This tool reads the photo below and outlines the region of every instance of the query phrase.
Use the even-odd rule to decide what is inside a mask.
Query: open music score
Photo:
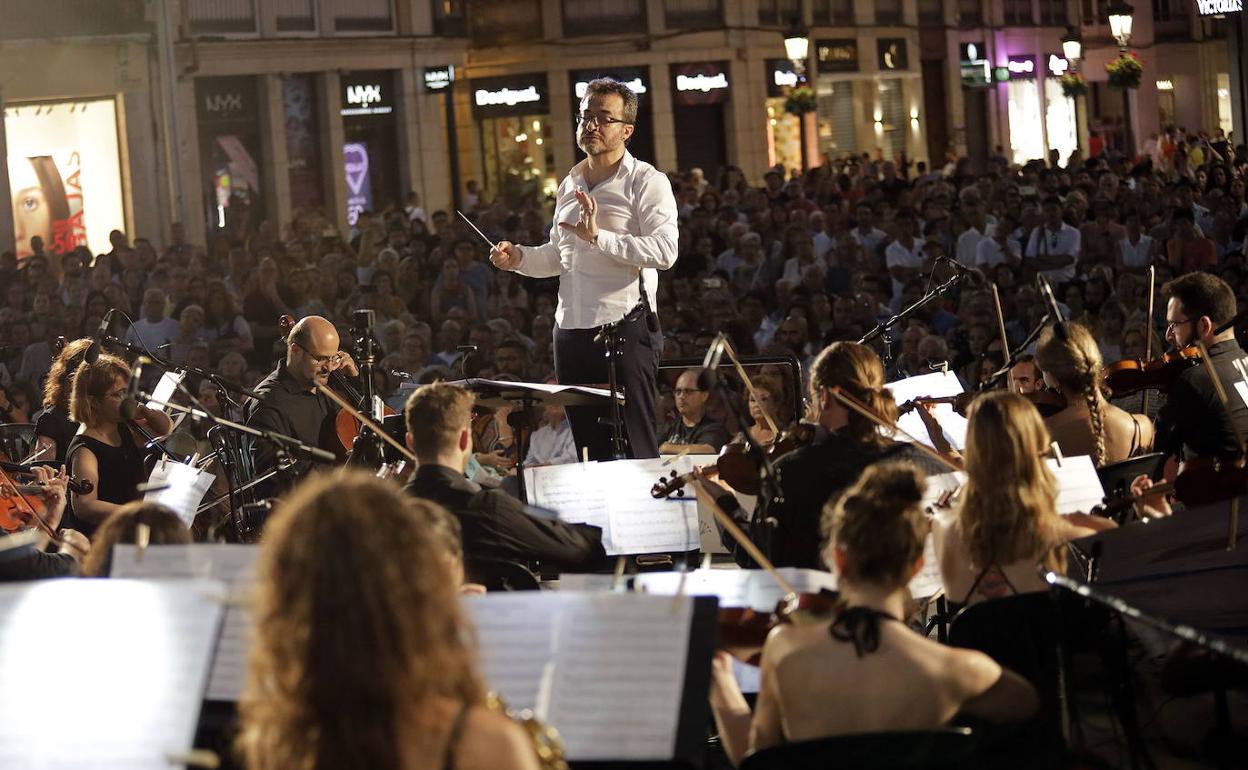
[[[668,500],[654,499],[648,492],[656,481],[674,470],[679,474],[689,473],[694,467],[714,463],[715,457],[706,455],[687,455],[679,457],[580,463],[529,468],[525,470],[530,500],[536,505],[558,511],[562,520],[602,527],[604,547],[608,555],[623,555],[689,551],[697,549],[712,553],[724,550],[717,531],[707,515],[701,515],[695,497],[687,493],[684,498]]]
[[[147,483],[150,490],[145,493],[144,500],[156,502],[173,510],[188,529],[192,526],[199,506],[207,492],[215,480],[215,476],[210,472],[184,463],[162,461],[154,466]]]
[[[55,768],[68,770],[164,770],[180,765],[192,747],[211,656],[222,617],[224,585],[218,581],[186,580],[155,582],[65,579],[23,583],[0,588],[0,768]],[[83,660],[83,650],[90,650],[91,661]]]
[[[1089,512],[1104,501],[1104,490],[1090,455],[1064,457],[1060,463],[1052,457],[1045,460],[1056,481],[1058,490],[1055,505],[1057,513],[1064,515],[1079,512]],[[922,504],[926,507],[933,505],[943,492],[952,491],[965,482],[965,473],[939,474],[928,476],[927,488]]]
[[[944,371],[911,377],[888,383],[884,387],[891,392],[898,406],[914,398],[955,396],[965,391],[954,373]],[[933,415],[941,427],[945,438],[953,448],[959,451],[964,450],[967,430],[967,419],[956,412],[951,404],[936,404],[933,409]],[[909,412],[898,419],[898,427],[925,444],[932,446],[927,429],[917,412]]]
[[[569,761],[615,760],[644,761],[668,760],[674,756],[682,708],[693,611],[693,599],[627,594],[598,594],[551,592],[514,592],[465,598],[465,606],[475,620],[487,687],[500,693],[513,708],[527,707],[561,732]]]
[[[259,550],[256,545],[204,544],[152,546],[142,550],[132,545],[118,545],[114,547],[111,576],[116,578],[213,578],[223,582],[228,592],[224,621],[213,659],[205,699],[215,701],[236,701],[242,691],[245,672],[247,636],[250,632],[251,620],[247,600],[253,584],[254,562]]]

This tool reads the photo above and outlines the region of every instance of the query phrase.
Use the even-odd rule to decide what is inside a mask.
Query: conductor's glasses
[[[633,122],[617,118],[605,114],[581,113],[577,117],[580,125],[587,127],[593,125],[603,127],[609,126],[617,124],[633,125]]]

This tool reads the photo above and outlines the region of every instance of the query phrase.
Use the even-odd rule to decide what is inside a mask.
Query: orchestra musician
[[[945,472],[909,443],[894,441],[882,435],[877,423],[843,405],[830,391],[836,386],[874,412],[885,423],[896,423],[897,407],[891,393],[884,388],[884,370],[879,356],[868,347],[854,342],[839,341],[825,347],[812,364],[809,395],[818,423],[827,433],[781,457],[775,463],[779,489],[776,495],[760,495],[755,513],[747,518],[726,488],[704,479],[700,480],[723,507],[746,525],[753,541],[761,546],[776,565],[820,569],[822,562],[819,554],[821,510],[829,499],[852,484],[868,465],[885,460],[909,460],[928,472]],[[725,540],[743,566],[754,566],[746,553]]]
[[[0,582],[43,579],[75,575],[81,563],[91,554],[91,544],[82,533],[70,529],[60,529],[57,533],[60,543],[56,553],[49,553],[45,550],[50,541],[46,534],[40,534],[35,542],[17,549],[6,548],[0,556]],[[53,532],[58,529],[66,509],[67,495],[66,487],[67,477],[62,468],[59,472],[45,466],[33,466],[31,470],[37,483],[45,489],[42,495],[44,506],[43,519]],[[4,547],[4,540],[0,537],[0,548]]]
[[[1236,297],[1230,286],[1220,278],[1205,272],[1192,272],[1174,279],[1162,287],[1162,294],[1167,297],[1166,320],[1166,340],[1179,349],[1203,343],[1218,377],[1229,392],[1230,416],[1219,400],[1210,374],[1203,365],[1187,369],[1170,385],[1165,404],[1158,413],[1156,448],[1184,460],[1199,457],[1213,458],[1240,455],[1244,449],[1236,444],[1236,425],[1241,435],[1248,435],[1248,405],[1235,392],[1231,384],[1243,381],[1244,377],[1236,364],[1247,355],[1236,340],[1233,327],[1215,334],[1215,330],[1236,317]]]
[[[420,463],[406,489],[413,495],[440,504],[457,517],[462,528],[463,549],[467,558],[489,558],[520,562],[535,560],[568,571],[592,571],[606,565],[601,528],[580,524],[571,524],[532,515],[518,499],[499,489],[484,488],[464,476],[472,450],[471,418],[474,396],[470,391],[454,385],[440,383],[423,386],[412,393],[405,407],[406,441]]]
[[[317,385],[328,385],[332,373],[341,371],[353,377],[358,376],[358,368],[349,353],[339,349],[339,334],[331,322],[320,316],[308,316],[296,323],[287,336],[285,357],[253,390],[262,398],[248,400],[245,405],[246,422],[249,426],[293,437],[310,446],[321,446],[325,437],[330,434],[338,408],[330,399],[316,390]],[[269,441],[257,440],[254,444],[253,457],[256,473],[261,475],[277,466],[277,453]],[[289,479],[280,488],[307,474],[313,466],[309,461],[297,459],[287,472]]]
[[[70,418],[69,407],[73,377],[92,343],[92,339],[84,338],[66,343],[55,357],[45,382],[41,410],[34,415],[35,432],[34,461],[51,461],[58,465],[64,463],[69,445],[78,429],[78,424]]]
[[[70,525],[89,537],[104,520],[122,505],[140,497],[138,486],[146,480],[142,438],[135,435],[134,428],[140,428],[155,437],[164,437],[172,431],[172,421],[166,413],[136,403],[132,421],[124,419],[121,412],[132,370],[121,358],[102,353],[95,363],[82,363],[74,376],[70,407],[70,418],[82,424],[80,432],[73,437],[66,452],[70,476],[92,483],[93,489],[87,494],[70,494]]]
[[[539,760],[521,727],[487,707],[485,687],[476,666],[469,625],[458,600],[457,583],[440,538],[418,509],[429,504],[410,498],[390,483],[355,470],[310,478],[278,506],[268,525],[258,561],[253,616],[256,622],[244,692],[239,704],[240,724],[237,748],[251,770],[285,770],[289,768],[402,768],[453,767],[459,770],[537,770]]]
[[[491,252],[491,261],[497,268],[536,278],[559,276],[559,299],[555,316],[554,355],[556,376],[562,384],[600,384],[609,381],[605,350],[600,334],[604,325],[618,323],[623,338],[622,355],[616,357],[618,381],[624,391],[623,426],[630,458],[658,457],[654,400],[657,366],[663,345],[655,308],[658,285],[657,272],[674,266],[678,255],[678,209],[669,179],[650,164],[633,157],[626,148],[637,118],[637,97],[627,86],[608,77],[590,81],[578,111],[577,144],[587,157],[570,171],[558,188],[551,239],[544,245],[522,247],[503,240]],[[588,446],[590,459],[601,460],[613,458],[608,431],[603,431],[599,421],[609,409],[569,406],[568,416],[579,451]]]
[[[833,618],[827,622],[781,625],[770,634],[763,648],[758,702],[752,714],[739,688],[727,652],[718,652],[713,665],[710,699],[724,749],[735,766],[748,754],[777,744],[857,733],[936,729],[960,713],[999,723],[1027,720],[1040,705],[1032,685],[980,652],[947,646],[914,632],[905,624],[909,580],[921,569],[928,524],[921,505],[925,485],[923,473],[906,462],[882,462],[869,467],[836,504],[829,504],[823,514],[830,537],[825,558],[836,575],[840,599]]]
[[[1024,394],[1037,392],[1044,389],[1044,382],[1042,374],[1035,361],[1035,357],[1029,353],[1018,356],[1015,363],[1008,372],[1008,380],[1009,390],[1015,393]]]
[[[1115,526],[1112,520],[1085,515],[1059,516],[1055,507],[1057,484],[1044,459],[1050,448],[1049,434],[1035,406],[1017,394],[996,391],[980,396],[970,407],[964,456],[967,474],[955,515],[940,515],[934,518],[933,536],[945,592],[950,601],[962,605],[1020,593],[1049,590],[1037,571],[1037,564],[1061,573],[1065,570],[1064,545],[1069,541]]]
[[[1039,337],[1036,350],[1036,361],[1049,388],[1058,392],[1066,400],[1066,406],[1058,412],[1045,418],[1045,426],[1064,454],[1069,456],[1091,455],[1097,467],[1117,462],[1150,450],[1153,443],[1153,425],[1145,415],[1134,415],[1108,402],[1102,390],[1103,366],[1100,351],[1093,335],[1080,323],[1065,323],[1065,337],[1058,327],[1047,327]]]
[[[161,504],[150,501],[136,500],[118,508],[97,528],[93,537],[92,549],[82,566],[82,576],[87,577],[107,577],[111,573],[113,546],[119,544],[134,544],[138,542],[138,529],[140,525],[148,527],[147,544],[152,545],[173,545],[188,544],[192,542],[192,533],[174,511]]]

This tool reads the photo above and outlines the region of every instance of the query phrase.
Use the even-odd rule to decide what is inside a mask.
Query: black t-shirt
[[[327,396],[312,392],[310,385],[301,384],[287,369],[283,360],[253,391],[262,397],[260,401],[248,400],[245,405],[246,422],[249,426],[296,438],[304,444],[315,447],[326,447],[338,408]],[[276,466],[276,453],[270,441],[257,439],[252,442],[255,472],[260,475]],[[304,475],[311,469],[309,462],[297,459],[291,473],[298,478]]]
[[[68,452],[68,448],[78,429],[79,424],[70,419],[68,413],[55,406],[38,411],[34,418],[36,436],[45,436],[53,440],[56,446],[56,452],[55,457],[40,456],[37,460],[44,461],[54,460],[57,465],[65,462]]]
[[[97,466],[97,480],[96,496],[101,501],[119,504],[127,503],[139,498],[138,485],[146,480],[143,449],[135,440],[128,426],[122,423],[119,427],[121,446],[113,446],[97,439],[81,434],[74,436],[69,445],[66,456],[69,466],[76,452],[84,448],[89,449],[96,458]],[[78,530],[89,537],[94,531],[97,525],[84,521],[73,513],[73,494],[66,512],[66,527]]]
[[[1159,451],[1175,454],[1181,451],[1183,458],[1236,456],[1240,451],[1236,443],[1235,425],[1243,436],[1248,436],[1248,405],[1233,385],[1244,378],[1234,363],[1245,357],[1245,352],[1235,340],[1226,340],[1207,348],[1215,370],[1227,391],[1231,410],[1230,418],[1218,397],[1214,384],[1202,364],[1182,372],[1168,391],[1166,403],[1158,413],[1155,447]]]
[[[717,452],[729,439],[729,433],[722,424],[708,416],[704,415],[703,420],[691,427],[686,425],[682,419],[678,417],[666,430],[660,443],[667,443],[677,445],[706,444],[715,447]]]

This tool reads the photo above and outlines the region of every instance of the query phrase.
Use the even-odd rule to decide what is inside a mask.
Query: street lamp
[[[785,34],[784,43],[787,58],[792,62],[798,81],[797,87],[802,87],[806,82],[806,61],[809,51],[809,31],[796,22]],[[807,141],[807,114],[798,114],[799,128],[800,154],[803,174],[809,167]]]
[[[1120,0],[1114,0],[1107,9],[1108,18],[1111,34],[1118,43],[1120,54],[1126,54],[1132,34],[1134,7]],[[1123,87],[1124,122],[1124,144],[1129,158],[1134,159],[1135,153],[1135,145],[1131,126],[1130,103],[1130,88]]]

